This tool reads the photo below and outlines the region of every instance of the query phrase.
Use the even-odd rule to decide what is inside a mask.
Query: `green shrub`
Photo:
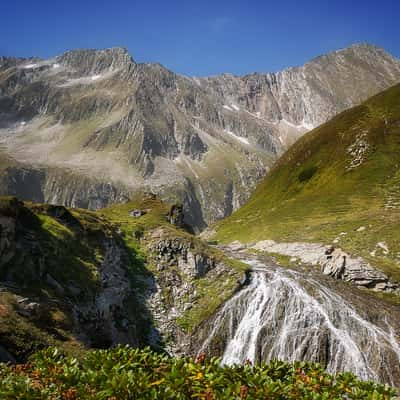
[[[313,177],[317,170],[317,167],[313,166],[306,168],[303,170],[301,172],[298,177],[300,183],[301,182],[305,182],[309,180]]]
[[[81,361],[71,357],[65,357],[54,347],[36,353],[32,358],[30,363],[13,366],[0,365],[0,398],[5,400],[18,399],[62,399],[66,400],[89,399],[109,400],[124,399],[210,399],[267,399],[271,400],[298,399],[322,400],[337,399],[363,399],[386,400],[394,398],[395,394],[393,389],[376,383],[361,381],[349,373],[342,373],[335,376],[328,374],[317,364],[302,362],[289,363],[278,361],[252,366],[249,362],[245,365],[232,367],[222,366],[217,358],[206,359],[201,356],[196,359],[182,358],[171,358],[166,355],[154,353],[148,349],[136,349],[121,346],[110,350],[89,351]]]

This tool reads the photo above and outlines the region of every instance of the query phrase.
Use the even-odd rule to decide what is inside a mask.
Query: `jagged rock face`
[[[124,49],[116,48],[99,51],[91,50],[75,50],[49,60],[33,59],[0,58],[0,150],[15,159],[14,166],[2,162],[2,192],[16,194],[26,199],[97,208],[143,190],[151,190],[169,200],[183,203],[188,223],[201,230],[206,224],[229,214],[244,203],[273,161],[299,136],[341,111],[400,81],[400,62],[382,50],[373,46],[359,45],[314,59],[302,67],[294,68],[273,74],[255,74],[239,77],[226,74],[208,78],[191,78],[175,74],[158,64],[137,64]],[[31,182],[29,188],[20,183],[28,175]]]
[[[93,50],[76,50],[68,52],[56,58],[56,62],[64,66],[71,68],[77,74],[89,75],[100,74],[106,71],[124,68],[130,69],[128,68],[133,65],[131,58],[127,52],[122,48],[113,48],[99,51]]]
[[[172,239],[169,238],[156,241],[152,244],[151,249],[153,253],[156,253],[160,270],[168,266],[177,265],[183,273],[194,278],[201,278],[210,270],[215,268],[216,264],[215,260],[204,254],[194,251],[192,244],[188,241],[177,238]]]
[[[149,250],[151,262],[155,267],[156,273],[155,288],[148,297],[147,305],[151,311],[156,325],[163,336],[165,349],[172,354],[179,355],[191,353],[192,334],[182,329],[178,322],[187,310],[191,309],[199,296],[198,280],[204,277],[212,281],[222,276],[228,277],[232,271],[222,260],[218,260],[195,246],[193,242],[183,237],[170,237],[162,228],[154,231],[147,239],[147,246]]]

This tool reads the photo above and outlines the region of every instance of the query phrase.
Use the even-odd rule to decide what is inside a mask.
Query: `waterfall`
[[[384,327],[373,324],[365,319],[342,297],[316,280],[303,273],[276,267],[268,267],[257,260],[245,261],[253,267],[250,284],[240,291],[227,302],[216,315],[210,334],[203,344],[201,351],[211,351],[214,342],[222,343],[224,347],[222,362],[227,365],[242,363],[249,359],[252,363],[276,359],[291,361],[304,360],[319,362],[324,365],[329,372],[350,371],[365,380],[371,379],[393,385],[400,384],[400,344],[394,333],[394,329],[386,322]]]

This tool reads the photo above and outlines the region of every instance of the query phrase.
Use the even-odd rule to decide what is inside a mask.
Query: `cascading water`
[[[317,281],[302,273],[275,267],[269,268],[257,260],[246,261],[253,267],[250,284],[238,293],[221,308],[213,322],[213,327],[207,339],[203,344],[201,351],[210,350],[216,342],[224,345],[222,362],[226,364],[242,363],[248,360],[255,362],[277,359],[290,361],[305,360],[319,362],[324,365],[329,372],[351,371],[363,379],[371,379],[394,385],[400,385],[400,343],[395,337],[393,329],[388,322],[385,329],[375,325],[361,317],[345,299]]]

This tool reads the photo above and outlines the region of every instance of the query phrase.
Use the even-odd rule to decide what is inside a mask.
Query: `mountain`
[[[352,109],[345,111],[301,138],[283,155],[253,194],[247,204],[225,220],[216,225],[216,237],[223,242],[239,240],[245,243],[264,241],[259,247],[291,257],[301,255],[301,246],[306,247],[306,243],[327,243],[328,248],[314,246],[314,251],[325,251],[325,258],[333,262],[337,254],[340,269],[329,270],[332,265],[326,265],[327,273],[343,277],[347,272],[342,269],[351,266],[353,275],[365,268],[373,275],[371,267],[381,271],[399,285],[400,277],[400,85],[396,85]],[[354,282],[365,287],[382,288],[383,276],[379,275],[377,287],[364,276],[363,280]],[[333,248],[341,248],[347,255],[336,253]],[[360,257],[365,261],[352,259],[350,255]]]
[[[337,114],[400,81],[400,61],[375,46],[357,45],[313,59],[303,66],[276,73],[256,73],[241,77],[226,74],[207,78],[188,77],[176,74],[157,64],[136,63],[123,48],[100,50],[74,50],[48,60],[0,57],[0,194],[17,195],[20,199],[93,209],[126,200],[143,190],[154,192],[168,202],[183,202],[186,221],[199,231],[209,223],[226,216],[243,205],[272,164],[298,137]]]

